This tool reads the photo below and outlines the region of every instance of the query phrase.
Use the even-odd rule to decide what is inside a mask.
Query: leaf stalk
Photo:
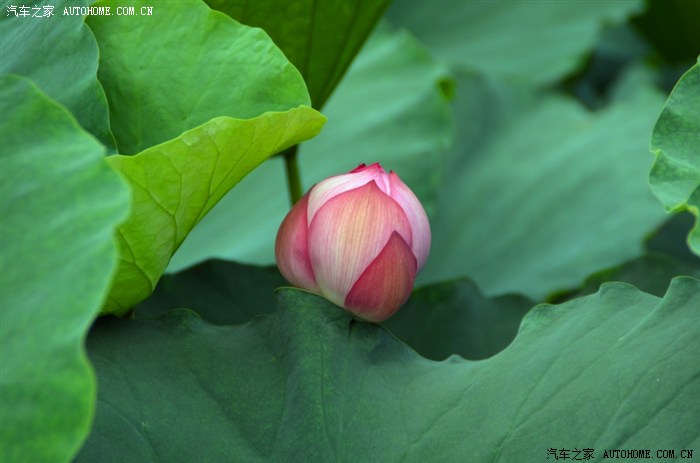
[[[300,175],[297,159],[298,144],[287,149],[282,153],[285,160],[285,165],[290,201],[292,206],[302,197],[302,191]]]

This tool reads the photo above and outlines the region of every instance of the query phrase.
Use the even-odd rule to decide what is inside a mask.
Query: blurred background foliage
[[[670,218],[648,188],[648,174],[653,158],[649,152],[650,133],[672,86],[693,63],[698,54],[697,2],[672,1],[562,2],[428,2],[395,0],[330,97],[313,97],[318,75],[308,75],[324,54],[318,45],[303,47],[298,33],[292,41],[272,15],[245,13],[233,3],[225,7],[213,0],[210,5],[250,24],[266,27],[282,49],[291,48],[290,57],[307,63],[300,68],[312,87],[312,99],[329,120],[321,135],[299,147],[301,174],[305,190],[324,177],[353,169],[358,163],[378,161],[399,173],[425,203],[434,233],[432,254],[418,281],[421,285],[462,277],[473,279],[486,294],[520,293],[537,301],[558,300],[580,287],[589,275],[643,257],[651,239],[656,252],[675,263],[679,257],[662,250],[663,234],[656,234]],[[273,245],[276,229],[288,209],[283,161],[274,157],[252,173],[220,202],[190,235],[171,261],[169,272],[177,272],[212,257],[262,266],[274,264]],[[333,61],[344,70],[346,49],[356,49],[359,41],[350,34],[345,48]],[[684,272],[697,271],[697,259],[688,252]],[[330,84],[318,85],[326,90],[339,80],[333,70]],[[338,27],[349,28],[341,13]],[[340,8],[347,17],[358,13]],[[364,20],[357,30],[367,30]]]

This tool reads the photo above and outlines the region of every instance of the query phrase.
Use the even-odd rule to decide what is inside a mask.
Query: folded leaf
[[[120,259],[119,268],[103,313],[123,314],[150,295],[172,256],[189,232],[224,195],[246,175],[271,155],[316,135],[325,121],[325,117],[311,108],[304,106],[284,112],[272,112],[247,120],[219,117],[172,140],[133,156],[116,155],[108,158],[108,163],[125,177],[132,189],[132,208],[129,219],[118,228]],[[238,218],[232,215],[229,219],[233,223]]]

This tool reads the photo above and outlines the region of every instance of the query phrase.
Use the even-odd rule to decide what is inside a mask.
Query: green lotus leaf
[[[460,71],[475,71],[538,85],[545,85],[557,82],[582,64],[586,56],[594,47],[604,26],[624,21],[627,17],[642,10],[642,1],[596,2],[531,0],[526,2],[488,2],[476,0],[464,0],[457,2],[448,0],[426,1],[396,0],[386,15],[393,24],[408,28],[438,57]]]
[[[390,2],[389,0],[360,1],[354,0],[312,0],[303,2],[230,0],[206,0],[210,6],[227,14],[244,24],[263,28],[302,74],[308,87],[313,108],[321,109],[348,68],[375,25]]]
[[[126,453],[134,461],[337,461],[545,461],[549,449],[590,449],[596,462],[606,449],[699,449],[700,433],[696,425],[700,410],[700,366],[696,360],[700,347],[697,306],[700,295],[700,280],[676,277],[663,299],[622,283],[605,284],[596,294],[558,305],[538,305],[523,320],[515,341],[498,354],[486,360],[468,361],[455,356],[443,362],[430,361],[416,354],[378,325],[357,321],[347,312],[314,295],[294,289],[281,289],[277,311],[240,326],[212,326],[186,310],[175,311],[157,320],[101,319],[89,335],[88,349],[101,385],[94,428],[77,461],[122,462]]]
[[[135,154],[147,148],[172,139],[219,116],[247,119],[272,111],[280,112],[302,105],[311,105],[302,76],[262,30],[242,25],[220,12],[214,11],[198,0],[185,0],[156,4],[143,0],[131,1],[104,1],[95,3],[94,7],[109,6],[115,11],[120,7],[134,8],[135,15],[88,16],[86,21],[96,36],[100,51],[99,78],[105,89],[109,103],[112,128],[120,155]]]
[[[187,132],[175,139],[148,149],[134,156],[115,155],[108,158],[108,163],[125,177],[131,187],[133,208],[129,217],[118,229],[120,256],[119,268],[103,313],[124,314],[153,292],[156,284],[174,253],[188,234],[216,203],[246,175],[271,155],[316,135],[324,124],[326,118],[309,107],[302,106],[285,112],[271,112],[246,120],[220,117]],[[241,220],[231,215],[230,222]]]
[[[414,290],[406,305],[382,324],[398,338],[424,357],[434,360],[443,360],[452,355],[457,355],[470,360],[477,360],[493,356],[505,348],[515,337],[522,319],[534,304],[531,300],[523,296],[512,294],[489,298],[485,296],[473,282],[465,279],[451,281],[424,286]]]
[[[457,141],[445,168],[437,211],[432,220],[433,244],[430,257],[419,278],[419,285],[465,276],[473,279],[487,295],[519,293],[540,301],[550,293],[578,287],[588,275],[643,254],[643,239],[663,222],[664,214],[649,190],[647,176],[651,160],[643,155],[648,150],[647,139],[664,98],[652,87],[642,85],[599,111],[591,112],[570,97],[534,91],[528,88],[474,74],[462,76],[455,104]]]
[[[154,318],[167,313],[174,307],[186,307],[191,309],[208,322],[221,325],[245,323],[255,316],[273,311],[275,302],[274,290],[281,286],[286,286],[286,282],[275,266],[264,267],[245,265],[223,260],[210,260],[174,274],[163,275],[152,295],[136,307],[135,318]]]
[[[105,163],[104,146],[82,129],[67,110],[49,98],[25,77],[5,76],[0,79],[0,124],[2,131],[0,146],[0,246],[2,250],[0,261],[0,461],[69,462],[87,436],[94,412],[95,378],[84,350],[86,333],[104,300],[117,264],[114,228],[128,213],[128,188]]]
[[[31,4],[2,0],[1,7],[3,12],[0,16],[0,56],[0,73],[12,73],[30,78],[50,97],[65,106],[85,129],[94,135],[113,152],[115,142],[109,126],[109,112],[104,91],[97,79],[99,53],[95,39],[80,14],[64,14],[64,9],[90,5],[91,0],[58,0],[47,3],[35,2]],[[22,16],[22,7],[28,16]]]
[[[688,236],[688,244],[695,254],[700,255],[700,227],[697,223],[700,212],[700,157],[697,150],[700,145],[700,64],[696,64],[680,79],[670,96],[653,130],[651,146],[655,159],[649,178],[653,192],[669,211],[688,210],[696,217],[696,224]]]

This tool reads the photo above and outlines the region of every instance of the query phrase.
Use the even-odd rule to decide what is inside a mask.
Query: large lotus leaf
[[[669,211],[688,209],[696,217],[696,225],[688,236],[688,243],[694,253],[700,255],[700,228],[697,223],[700,212],[700,64],[696,64],[680,79],[670,96],[653,130],[651,145],[655,160],[649,177],[653,192]]]
[[[323,110],[330,119],[322,134],[301,146],[299,163],[305,189],[328,176],[350,171],[360,163],[381,162],[386,168],[395,170],[416,193],[428,209],[432,209],[440,182],[439,170],[442,155],[451,137],[451,114],[442,88],[449,83],[445,69],[434,61],[421,45],[405,32],[393,33],[381,27],[370,39]],[[274,263],[274,241],[277,230],[289,207],[284,165],[282,159],[272,159],[253,172],[214,209],[191,234],[173,259],[168,271],[176,271],[211,257],[215,257],[262,265]],[[234,222],[232,216],[241,219]]]
[[[458,280],[418,288],[399,312],[382,324],[401,340],[425,357],[439,361],[455,353],[467,359],[487,358],[505,348],[514,338],[522,318],[534,303],[523,296],[511,295],[488,298],[481,293],[474,283],[467,280]],[[274,307],[274,290],[287,284],[276,267],[249,266],[223,260],[210,260],[174,274],[163,275],[152,295],[136,307],[135,318],[155,318],[168,312],[173,308],[189,308],[208,322],[220,325],[240,324],[248,321],[255,316],[270,312]],[[670,278],[664,281],[667,287]]]
[[[223,325],[245,323],[253,317],[273,310],[275,301],[274,290],[287,284],[275,266],[267,267],[250,266],[222,260],[210,260],[174,274],[164,275],[158,283],[153,294],[135,308],[135,318],[155,318],[168,312],[173,308],[188,308],[193,310],[205,320],[211,323]]]
[[[663,99],[654,89],[641,89],[592,114],[571,98],[538,93],[478,77],[462,79],[456,106],[457,137],[452,161],[448,163],[438,211],[433,220],[433,246],[430,258],[419,278],[419,282],[439,281],[459,276],[471,277],[486,294],[522,293],[539,300],[552,291],[580,286],[586,275],[642,254],[642,239],[663,221],[663,213],[650,193],[646,176],[651,162],[646,156],[648,137]]]
[[[236,118],[251,118],[268,111],[283,111],[301,105],[310,105],[309,98],[302,76],[262,30],[241,25],[222,13],[212,10],[199,0],[185,0],[156,4],[140,0],[124,2],[102,1],[93,6],[109,6],[116,12],[117,5],[127,5],[139,12],[152,8],[152,14],[97,16],[87,16],[87,22],[95,34],[100,48],[99,78],[104,86],[109,103],[112,128],[120,154],[133,154],[173,138],[218,116],[228,116]]]
[[[10,73],[29,77],[49,96],[62,104],[71,111],[80,124],[110,149],[114,150],[114,139],[109,128],[109,115],[105,94],[97,79],[98,49],[94,37],[80,15],[63,15],[64,8],[86,6],[92,1],[59,0],[41,5],[41,2],[25,3],[3,0],[0,18],[0,56],[0,73]],[[25,12],[30,16],[16,16],[12,11],[19,15]]]
[[[603,26],[622,21],[628,16],[641,10],[643,3],[639,1],[606,2],[584,2],[573,0],[556,1],[534,0],[519,2],[489,2],[477,0],[463,0],[458,2],[446,0],[430,1],[403,0],[394,2],[386,15],[393,24],[407,27],[441,59],[462,70],[476,70],[538,84],[550,84],[561,79],[576,68],[593,48]]]
[[[106,295],[117,261],[114,231],[117,223],[126,216],[128,209],[128,188],[104,162],[104,147],[82,129],[68,111],[44,95],[29,80],[13,76],[0,79],[0,124],[2,131],[0,150],[0,246],[2,250],[0,261],[0,460],[4,462],[58,462],[70,460],[87,436],[94,412],[95,380],[83,347],[84,338]]]
[[[187,311],[176,311],[158,320],[101,319],[90,334],[87,348],[97,371],[100,386],[95,426],[77,462],[122,462],[126,453],[132,461],[471,461],[545,461],[548,449],[590,448],[597,462],[605,449],[699,449],[700,383],[700,328],[696,322],[700,281],[679,277],[662,300],[623,283],[605,284],[598,293],[559,306],[539,305],[526,316],[512,345],[488,360],[468,361],[455,356],[443,362],[425,360],[377,325],[358,321],[318,296],[290,288],[279,291],[279,309],[272,315],[259,317],[242,326],[212,326]]]
[[[110,165],[127,179],[132,189],[133,207],[128,220],[119,227],[120,265],[107,303],[102,312],[122,314],[150,295],[172,256],[187,235],[217,202],[246,175],[271,155],[316,135],[324,124],[325,117],[309,107],[301,106],[285,112],[269,112],[251,119],[215,118],[201,126],[186,132],[175,139],[148,149],[134,156],[115,155],[107,159]],[[231,223],[241,221],[242,217],[228,217]]]
[[[313,107],[318,109],[322,107],[342,77],[388,5],[390,0],[326,0],[292,1],[277,0],[267,1],[231,0],[206,0],[210,6],[227,14],[244,24],[263,28],[302,74],[307,84]]]

